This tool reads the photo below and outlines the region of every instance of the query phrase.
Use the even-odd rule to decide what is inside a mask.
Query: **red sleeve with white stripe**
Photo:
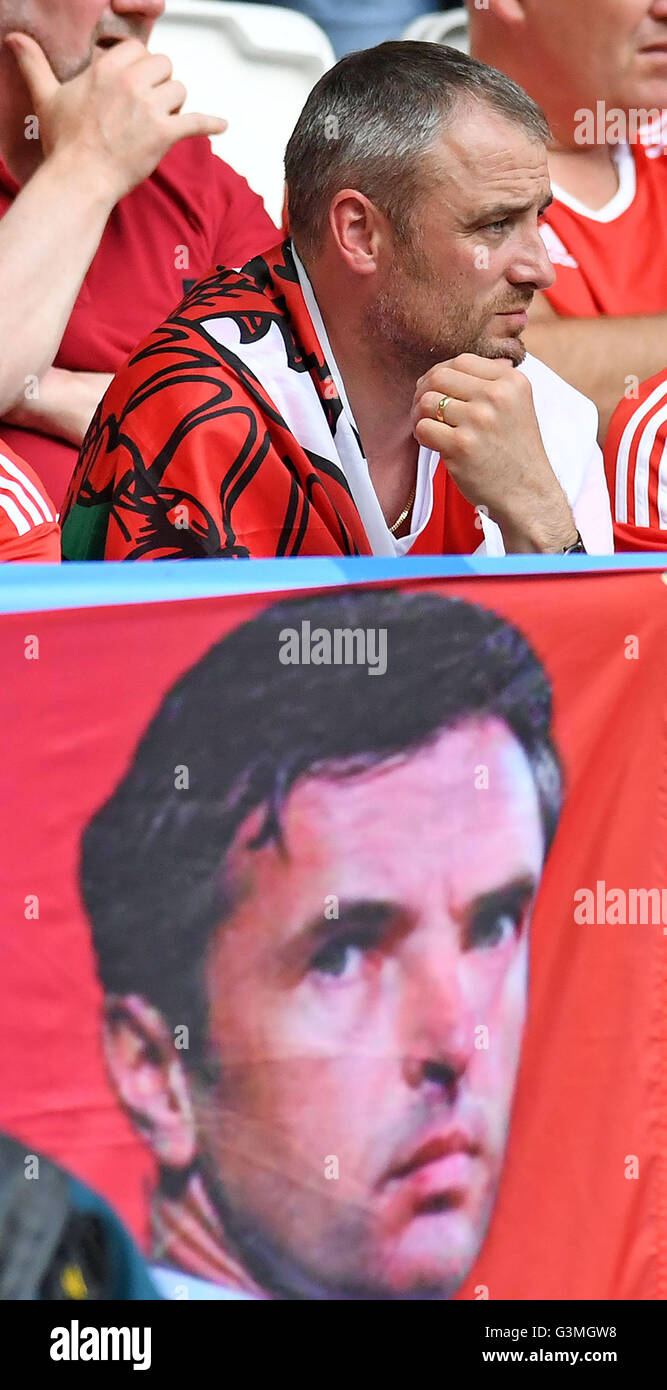
[[[0,562],[15,561],[34,563],[59,562],[61,558],[60,529],[54,507],[37,476],[27,463],[0,440]]]
[[[605,465],[612,506],[617,550],[667,549],[667,368],[640,386],[637,399],[624,399],[615,410],[605,441]]]

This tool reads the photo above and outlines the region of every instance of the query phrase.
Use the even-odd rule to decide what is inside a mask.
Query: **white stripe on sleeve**
[[[31,529],[30,524],[18,507],[11,498],[0,493],[0,509],[4,510],[10,520],[16,528],[18,535],[24,535]]]
[[[32,481],[17,464],[0,452],[0,486],[7,490],[11,490],[19,499],[22,506],[29,510],[27,503],[31,499],[37,504],[38,512],[35,517],[37,524],[47,521],[55,520],[46,499]],[[16,480],[16,484],[26,495],[25,501],[19,495],[15,486],[11,486],[9,481],[2,477],[3,470],[12,479]]]
[[[659,383],[640,406],[632,414],[623,432],[619,446],[616,464],[615,515],[618,522],[628,523],[628,479],[630,454],[636,433],[651,410],[667,396],[667,378]],[[637,478],[639,467],[638,461],[635,483],[635,505],[639,506],[639,496]],[[638,512],[635,519],[637,525],[648,525],[648,521],[640,522]],[[646,499],[646,514],[648,517],[648,493]]]

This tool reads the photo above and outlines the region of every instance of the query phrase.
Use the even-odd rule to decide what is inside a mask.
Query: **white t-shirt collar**
[[[610,201],[601,208],[595,211],[552,181],[552,191],[555,199],[579,215],[599,223],[607,223],[613,221],[627,211],[634,201],[637,184],[636,164],[630,145],[624,144],[611,148],[612,157],[619,177],[619,186]]]
[[[433,479],[440,455],[421,446],[418,456],[415,500],[413,504],[410,533],[395,539],[387,525],[370,478],[367,462],[359,443],[360,436],[349,402],[342,377],[335,359],[313,288],[306,271],[293,245],[292,251],[299,282],[312,323],[340,398],[349,431],[337,431],[335,442],[341,465],[370,543],[374,555],[403,556],[408,552],[430,519],[433,507]],[[353,432],[354,443],[349,435]]]

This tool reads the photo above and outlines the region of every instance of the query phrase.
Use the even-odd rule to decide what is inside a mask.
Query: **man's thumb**
[[[23,32],[12,32],[6,36],[4,42],[13,54],[30,94],[37,105],[49,99],[60,85],[42,49],[33,38]]]

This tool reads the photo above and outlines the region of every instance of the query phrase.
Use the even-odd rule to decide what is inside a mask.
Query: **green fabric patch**
[[[64,561],[103,560],[111,506],[106,502],[91,506],[73,505],[62,526],[62,553]]]

